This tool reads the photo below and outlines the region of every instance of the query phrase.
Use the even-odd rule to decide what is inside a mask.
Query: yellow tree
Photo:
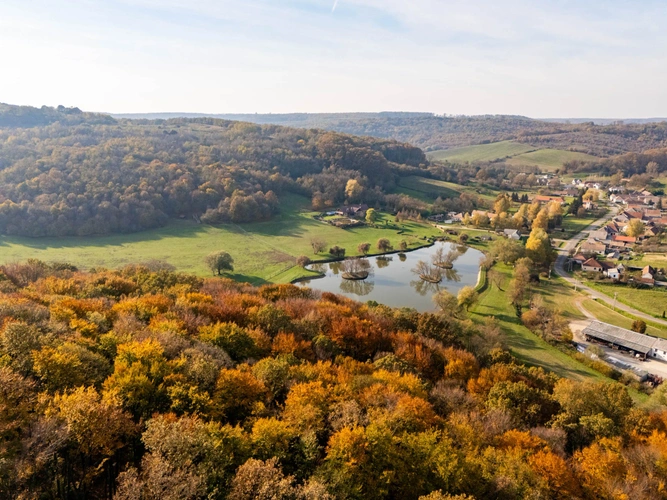
[[[346,184],[345,193],[348,200],[353,202],[358,200],[361,196],[363,192],[363,188],[356,179],[349,179]]]
[[[626,234],[631,237],[638,237],[643,235],[645,230],[645,226],[643,222],[639,219],[631,219],[628,223],[626,230]]]
[[[511,200],[510,196],[505,193],[500,193],[497,197],[494,203],[494,210],[496,214],[500,214],[504,212],[508,212],[511,206]]]
[[[527,255],[535,264],[547,266],[553,261],[554,254],[549,237],[543,228],[536,227],[531,232],[526,244],[526,249]]]

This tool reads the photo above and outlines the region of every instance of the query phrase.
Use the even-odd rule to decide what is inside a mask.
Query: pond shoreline
[[[429,311],[434,308],[432,297],[443,289],[455,295],[465,286],[477,288],[484,284],[485,273],[480,272],[480,262],[485,256],[479,249],[465,245],[465,249],[455,241],[440,239],[405,252],[395,251],[370,255],[369,263],[372,268],[371,275],[367,280],[348,280],[343,273],[345,259],[338,258],[322,260],[305,267],[312,275],[294,279],[292,283],[324,292],[342,295],[357,301],[372,301],[394,307],[409,307],[421,311]],[[420,262],[428,262],[444,251],[455,251],[459,247],[461,252],[452,269],[442,269],[440,279],[425,279],[414,271]],[[400,258],[391,258],[398,254]]]
[[[387,255],[407,254],[419,250],[432,247],[438,242],[449,242],[446,240],[442,240],[438,239],[427,244],[405,250],[393,250],[388,252],[368,254],[360,256],[356,256],[339,258],[312,260],[305,268],[314,264],[325,264],[343,261],[350,258],[360,258],[381,257]],[[289,283],[291,284],[296,284],[300,282],[323,278],[327,275],[308,269],[310,271],[319,273],[316,275],[296,278]]]

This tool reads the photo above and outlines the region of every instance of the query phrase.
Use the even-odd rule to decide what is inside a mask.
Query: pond
[[[368,258],[370,275],[366,280],[346,280],[342,278],[341,262],[309,265],[309,269],[324,273],[325,277],[300,282],[298,285],[343,295],[358,301],[373,301],[393,307],[410,307],[422,312],[433,311],[435,307],[432,298],[435,293],[444,289],[455,295],[465,286],[475,286],[478,279],[479,263],[483,255],[480,251],[446,242],[439,242],[432,246],[401,254],[395,254]],[[437,284],[422,280],[413,270],[420,261],[431,263],[433,257],[440,247],[444,252],[457,251],[458,257],[454,260],[452,269],[441,269],[442,281]]]

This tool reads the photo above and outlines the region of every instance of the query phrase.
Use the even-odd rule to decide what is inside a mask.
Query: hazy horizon
[[[66,105],[116,114],[169,112],[217,114],[378,111],[392,109],[461,115],[502,114],[558,118],[639,119],[667,116],[667,29],[667,4],[653,0],[638,4],[623,0],[577,2],[573,0],[558,2],[517,0],[466,2],[459,0],[286,0],[278,3],[267,0],[108,0],[73,0],[63,4],[38,0],[28,3],[18,0],[6,0],[0,7],[0,43],[7,48],[2,66],[8,76],[0,80],[0,101],[26,105]]]

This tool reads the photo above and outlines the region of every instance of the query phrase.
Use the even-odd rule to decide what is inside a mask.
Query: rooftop
[[[667,351],[667,340],[649,336],[619,327],[597,321],[594,321],[582,331],[585,335],[611,343],[645,354],[649,353],[651,349],[657,349]]]

